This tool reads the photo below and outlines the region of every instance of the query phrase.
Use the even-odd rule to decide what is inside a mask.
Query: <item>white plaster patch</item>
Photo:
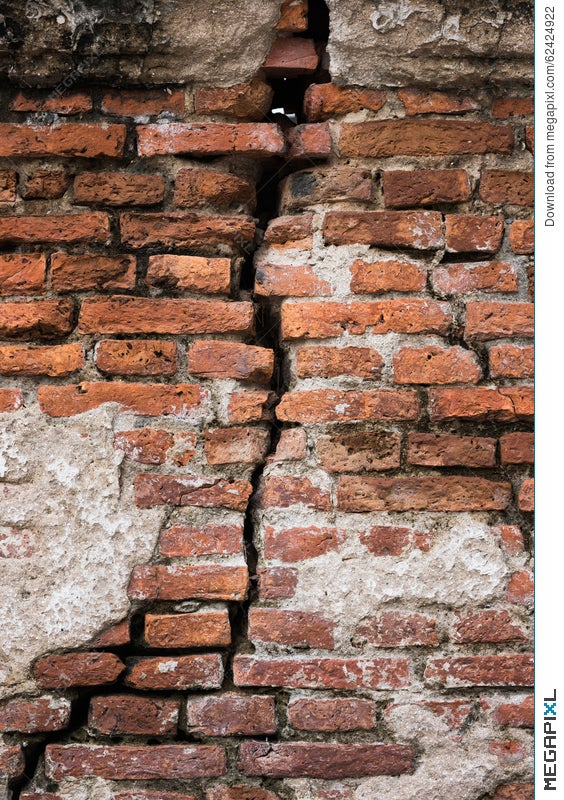
[[[0,437],[0,462],[7,464],[1,484],[0,529],[9,530],[16,539],[26,531],[25,546],[0,549],[0,566],[3,576],[0,592],[0,615],[9,634],[0,643],[0,698],[33,689],[29,665],[40,655],[51,650],[77,647],[87,642],[100,630],[122,619],[130,609],[126,591],[132,567],[150,560],[166,510],[160,509],[141,510],[134,506],[132,485],[121,486],[121,461],[124,455],[113,447],[114,415],[108,409],[97,410],[68,419],[51,420],[32,407],[10,415],[3,415]]]

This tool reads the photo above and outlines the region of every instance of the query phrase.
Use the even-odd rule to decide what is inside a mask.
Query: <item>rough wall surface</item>
[[[0,566],[0,608],[7,632],[0,646],[0,796],[15,800],[425,800],[530,800],[532,796],[532,298],[532,116],[529,5],[348,2],[311,3],[205,4],[184,1],[178,4],[132,3],[127,16],[113,7],[70,4],[53,17],[52,4],[30,3],[20,28],[8,3],[3,32],[20,35],[3,95],[0,128]]]

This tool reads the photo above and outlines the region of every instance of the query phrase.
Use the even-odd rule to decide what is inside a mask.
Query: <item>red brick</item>
[[[15,732],[31,734],[61,730],[68,726],[70,720],[71,702],[65,698],[60,698],[53,696],[44,696],[39,698],[11,700],[0,708],[0,732]]]
[[[534,800],[534,785],[531,783],[512,783],[499,786],[492,800]]]
[[[442,170],[404,170],[384,171],[383,176],[384,202],[387,207],[396,208],[410,208],[420,205],[424,206],[440,203],[458,203],[471,199],[471,188],[468,173],[464,170],[452,169]]]
[[[48,169],[37,169],[30,174],[26,179],[24,184],[21,189],[21,194],[26,200],[35,199],[57,199],[63,196],[67,189],[70,183],[70,179],[68,175],[64,170]]]
[[[264,735],[275,734],[277,730],[274,699],[270,696],[239,695],[232,693],[226,693],[220,696],[187,699],[187,730],[192,734],[208,736],[257,735]]]
[[[520,347],[512,344],[502,344],[493,346],[489,349],[489,358],[490,374],[492,378],[532,378],[534,375],[534,350],[533,346]]]
[[[299,37],[279,38],[275,40],[263,64],[262,68],[269,78],[293,78],[297,76],[315,73],[318,65],[319,57],[313,40]]]
[[[524,569],[518,572],[514,572],[509,581],[507,588],[507,598],[510,603],[516,603],[520,605],[528,605],[534,601],[534,591],[535,587],[532,574],[528,570]]]
[[[449,295],[468,293],[476,291],[489,292],[518,292],[517,274],[511,264],[502,262],[490,262],[474,263],[466,263],[445,265],[435,268],[432,278],[433,286],[436,291]]]
[[[357,690],[361,688],[374,689],[397,689],[410,686],[409,660],[405,658],[396,658],[380,657],[372,659],[334,658],[270,658],[264,659],[251,656],[237,655],[234,659],[234,681],[236,686],[277,686],[289,688],[332,689]]]
[[[161,531],[159,542],[159,551],[162,556],[167,558],[201,556],[206,555],[231,555],[243,553],[243,528],[239,525],[218,525],[211,523],[196,527],[176,524]]]
[[[118,657],[111,653],[83,652],[74,652],[61,655],[50,655],[39,659],[34,666],[34,675],[40,686],[47,688],[60,688],[92,686],[114,683],[125,669],[124,665]]]
[[[287,508],[296,505],[303,505],[308,508],[312,508],[326,511],[331,509],[331,501],[330,494],[327,490],[313,484],[309,478],[287,476],[270,475],[262,478],[259,499],[259,508]]]
[[[215,216],[186,212],[146,213],[123,213],[120,220],[121,238],[124,245],[134,248],[141,248],[149,246],[160,246],[168,248],[215,248],[226,246],[238,251],[252,244],[255,230],[253,218],[242,216]]]
[[[320,123],[309,123],[298,125],[288,130],[286,136],[288,147],[287,158],[292,159],[309,158],[307,159],[327,158],[331,153],[331,138],[329,126],[326,122]]]
[[[123,621],[112,626],[95,637],[91,642],[91,647],[96,648],[103,648],[116,647],[129,644],[131,640],[129,619],[124,619]]]
[[[205,453],[208,463],[213,465],[228,464],[249,464],[263,462],[269,447],[270,434],[265,428],[228,428],[205,431]]]
[[[304,112],[308,121],[313,122],[326,120],[330,118],[365,109],[377,112],[386,103],[386,94],[382,91],[352,86],[346,87],[340,87],[327,83],[325,84],[312,84],[307,88],[304,98]]]
[[[299,348],[297,352],[296,366],[298,377],[304,378],[311,377],[337,377],[343,375],[376,379],[380,378],[383,365],[382,356],[374,349],[364,347],[345,347],[341,348],[329,346],[325,347],[315,347]]]
[[[173,375],[177,370],[177,346],[175,342],[163,341],[123,340],[113,340],[107,339],[98,343],[95,352],[95,361],[98,369],[109,374],[126,375]]]
[[[150,648],[199,648],[228,647],[231,643],[231,630],[227,610],[219,611],[205,611],[196,613],[159,615],[153,614],[147,614],[145,618],[145,641]]]
[[[374,526],[369,530],[360,534],[360,540],[366,547],[370,553],[376,556],[401,556],[406,550],[412,546],[414,538],[412,530],[405,527],[382,525],[384,526]]]
[[[8,746],[0,745],[0,774],[4,779],[19,778],[24,776],[25,764],[24,754],[21,745]]]
[[[13,389],[0,389],[0,413],[4,413],[16,411],[18,409],[23,405],[23,396],[20,390]]]
[[[174,440],[173,436],[166,431],[144,428],[116,433],[114,437],[114,446],[124,451],[126,457],[137,462],[147,464],[161,464],[165,462],[169,450],[173,444]]]
[[[519,510],[525,512],[530,512],[534,511],[534,479],[526,479],[522,484],[519,492],[518,503]]]
[[[505,170],[484,170],[481,174],[479,193],[480,198],[486,202],[497,204],[509,204],[523,206],[531,206],[534,202],[534,177],[532,172]]]
[[[492,421],[505,422],[531,418],[533,413],[533,391],[531,386],[494,388],[479,387],[444,389],[431,389],[429,393],[429,400],[430,416],[432,421],[440,421],[456,419],[463,419],[477,421]]]
[[[444,243],[442,217],[440,213],[433,211],[336,211],[326,213],[323,230],[325,243],[337,245],[362,244],[391,248],[402,247],[420,250],[431,250],[440,249]]]
[[[533,655],[526,653],[511,653],[507,654],[466,656],[432,659],[428,662],[425,672],[425,679],[429,682],[438,684],[447,688],[482,686],[502,687],[507,686],[529,686],[533,684]]]
[[[377,294],[388,292],[415,292],[424,291],[426,284],[426,271],[425,266],[414,262],[391,260],[371,262],[356,259],[351,266],[351,291],[360,294],[368,293]]]
[[[257,297],[283,297],[287,296],[300,297],[330,296],[333,292],[332,285],[319,277],[311,266],[290,264],[258,264],[255,273],[255,283],[254,292]]]
[[[52,289],[59,292],[87,290],[106,290],[110,291],[135,289],[136,279],[136,257],[131,255],[111,256],[106,256],[94,254],[70,255],[62,252],[51,255],[51,264],[50,281]]]
[[[491,108],[492,117],[499,119],[508,119],[515,116],[528,116],[534,113],[534,97],[508,97],[506,98],[499,98],[493,101]]]
[[[249,578],[247,568],[243,566],[229,566],[209,564],[202,564],[197,566],[184,565],[136,567],[133,571],[128,589],[129,598],[136,600],[176,600],[197,599],[220,600],[242,600],[246,597]]]
[[[506,610],[485,609],[474,613],[458,614],[458,619],[454,627],[453,637],[454,641],[468,644],[493,643],[516,641],[526,641],[527,637],[521,628],[513,621]]]
[[[144,157],[159,155],[182,155],[215,156],[239,153],[262,158],[274,155],[283,155],[286,147],[282,133],[277,125],[269,123],[168,123],[166,124],[142,125],[137,127],[138,151],[139,156]]]
[[[375,726],[376,707],[374,701],[357,698],[336,698],[326,699],[300,698],[289,701],[288,706],[288,720],[291,726],[300,730],[332,732],[337,731],[372,730]]]
[[[80,333],[125,334],[160,334],[183,335],[206,333],[250,333],[253,325],[253,308],[251,302],[231,302],[220,300],[181,299],[116,296],[111,298],[96,297],[84,300],[80,312],[78,329]]]
[[[2,317],[0,321],[0,336],[7,339],[20,338],[55,338],[66,335],[72,331],[74,303],[70,300],[38,300],[30,302],[6,302],[2,304]]]
[[[227,411],[228,421],[233,424],[255,421],[270,420],[272,417],[272,407],[276,400],[274,393],[267,391],[244,391],[242,392],[235,392],[230,395]]]
[[[341,156],[354,156],[378,158],[402,155],[417,156],[455,155],[497,153],[512,153],[514,138],[511,127],[503,125],[494,125],[478,121],[403,119],[384,120],[346,124],[342,124],[339,144]]]
[[[84,204],[93,203],[113,206],[132,205],[153,205],[162,201],[164,197],[165,183],[163,176],[157,175],[109,172],[83,172],[74,179],[74,193],[75,203]]]
[[[195,655],[151,657],[128,659],[128,670],[124,681],[125,685],[140,690],[158,690],[177,691],[199,689],[203,690],[218,689],[222,686],[224,671],[220,653]]]
[[[475,468],[481,468],[494,467],[496,463],[496,440],[491,438],[442,434],[408,433],[407,463],[414,465],[436,467],[442,467],[463,466]]]
[[[148,285],[166,290],[185,291],[196,293],[215,294],[228,294],[230,290],[231,268],[230,258],[209,258],[166,254],[149,257],[149,265],[146,277]]]
[[[61,795],[47,792],[32,792],[34,793],[23,792],[20,796],[20,800],[64,800]]]
[[[123,410],[149,416],[173,415],[183,417],[200,410],[205,396],[202,388],[191,384],[139,384],[114,381],[110,382],[81,383],[62,386],[40,386],[38,390],[38,401],[42,411],[54,417],[73,416],[98,407],[105,403],[117,403]]]
[[[90,703],[88,719],[88,727],[98,734],[114,736],[133,735],[158,735],[176,734],[179,711],[179,703],[175,700],[156,698],[150,698],[120,694],[103,697],[93,697]]]
[[[500,216],[485,217],[457,214],[447,214],[445,218],[446,222],[446,247],[448,252],[478,252],[495,253],[501,245],[503,234],[504,218]]]
[[[324,618],[322,614],[312,613],[296,610],[281,610],[270,608],[251,608],[249,614],[249,628],[248,637],[251,642],[264,642],[299,647],[311,647],[325,649],[333,649],[335,645],[333,632],[334,624],[331,620]]]
[[[509,236],[509,243],[513,251],[517,254],[532,254],[534,251],[534,222],[527,220],[516,220],[511,225]]]
[[[169,792],[150,792],[135,790],[131,792],[119,792],[113,795],[113,800],[195,800],[194,796],[183,793]]]
[[[192,168],[178,170],[175,180],[174,205],[183,208],[196,208],[210,205],[219,209],[238,209],[242,206],[254,207],[256,200],[255,187],[253,182],[237,175],[210,169],[197,169]]]
[[[307,30],[308,26],[308,0],[283,0],[280,11],[280,17],[276,25],[275,29],[279,31],[290,32],[302,32]],[[210,798],[207,800],[231,800],[231,798]],[[247,800],[245,797],[239,800]],[[262,800],[257,797],[256,800]]]
[[[16,200],[17,178],[17,173],[13,170],[0,170],[0,203],[8,203],[13,204]]]
[[[525,138],[526,146],[529,151],[534,154],[535,132],[533,126],[525,126]]]
[[[107,213],[97,212],[77,214],[52,214],[45,216],[28,216],[22,215],[0,218],[0,243],[15,245],[42,242],[49,243],[106,242],[110,235],[109,219]]]
[[[282,336],[286,339],[309,338],[324,338],[340,336],[347,332],[354,335],[364,334],[369,328],[373,334],[396,333],[430,333],[447,334],[452,320],[450,306],[427,299],[393,299],[363,302],[356,301],[347,303],[329,301],[325,302],[305,301],[293,303],[285,302],[282,306]]]
[[[184,91],[179,90],[163,89],[141,89],[137,90],[130,90],[110,91],[103,96],[101,109],[105,113],[120,116],[155,116],[167,111],[175,114],[183,114],[185,107]]]
[[[353,430],[336,434],[318,436],[316,443],[316,450],[320,464],[327,471],[331,473],[377,471],[398,468],[400,463],[401,435],[393,432]]]
[[[142,473],[137,475],[134,482],[135,490],[135,502],[138,507],[147,508],[161,505],[184,506],[194,506],[208,508],[228,508],[245,511],[253,486],[246,480],[229,480],[192,476],[170,475]]]
[[[524,541],[522,533],[518,526],[510,525],[500,525],[492,528],[492,532],[499,536],[503,547],[508,554],[515,555],[522,553],[524,549]]]
[[[401,384],[433,384],[478,383],[483,375],[476,356],[473,352],[457,346],[446,349],[441,347],[433,346],[419,348],[403,348],[393,355],[394,382]]]
[[[461,476],[380,478],[344,476],[339,481],[337,496],[337,503],[340,510],[349,512],[392,511],[410,511],[414,510],[437,511],[470,511],[505,510],[511,501],[511,484],[507,482],[496,482],[481,478]]]
[[[411,747],[406,745],[370,744],[339,744],[302,742],[266,743],[249,741],[241,744],[239,748],[238,768],[246,775],[263,775],[271,777],[309,777],[329,779],[384,775],[396,775],[413,772],[415,755]]]
[[[293,597],[297,587],[298,573],[295,568],[285,567],[274,567],[270,568],[261,568],[257,569],[259,598],[262,600],[279,599],[287,599]]]
[[[90,96],[83,92],[78,92],[60,95],[55,94],[51,94],[44,98],[31,94],[25,93],[20,91],[9,104],[9,110],[19,112],[49,112],[64,115],[70,115],[87,112],[92,110],[92,101]]]
[[[312,235],[313,221],[313,214],[309,213],[293,216],[284,216],[272,219],[269,223],[265,232],[264,241],[266,245],[275,247],[308,249],[312,247],[313,243]]]
[[[421,614],[406,614],[399,612],[383,612],[377,616],[365,619],[356,629],[354,633],[353,643],[358,645],[367,642],[373,646],[384,647],[438,646],[439,642],[438,633],[436,629],[436,620]]]
[[[525,432],[515,432],[502,435],[500,439],[501,464],[509,464],[534,463],[534,434]]]
[[[206,792],[206,800],[280,800],[280,796],[254,785],[239,785],[230,786],[216,786],[208,788]],[[301,0],[296,1],[301,3]]]
[[[45,291],[46,271],[46,257],[41,254],[5,254],[0,256],[0,296],[41,293]]]
[[[340,544],[344,539],[345,533],[343,529],[328,527],[301,527],[277,530],[269,525],[265,530],[264,537],[264,558],[269,559],[274,559],[286,562],[296,562],[316,557],[331,551],[337,550]]]
[[[469,339],[484,340],[509,337],[532,337],[534,332],[534,307],[532,303],[477,302],[469,302],[466,306],[466,314],[465,337]]]
[[[337,422],[378,419],[383,421],[400,420],[416,420],[419,416],[419,401],[416,393],[410,390],[341,391],[326,389],[291,392],[285,394],[276,409],[277,418],[281,421],[300,422]]]
[[[412,88],[398,89],[398,96],[404,106],[407,116],[430,113],[437,114],[455,114],[479,109],[479,104],[471,97]]]
[[[226,772],[225,750],[219,746],[177,744],[173,745],[152,745],[148,746],[116,745],[111,746],[71,744],[71,745],[48,745],[45,754],[45,771],[48,778],[59,781],[69,778],[98,777],[111,780],[188,779],[220,776]]]
[[[303,209],[316,204],[350,200],[364,202],[372,201],[373,194],[373,178],[369,170],[345,166],[330,167],[323,166],[292,172],[280,185],[280,207],[283,211]]]
[[[123,155],[126,133],[125,125],[70,123],[58,126],[40,125],[22,125],[3,122],[0,126],[0,157],[15,157],[36,158],[53,156],[95,158],[103,156],[118,157]]]
[[[266,348],[231,342],[198,341],[193,344],[189,351],[188,360],[189,372],[194,376],[208,378],[249,380],[260,383],[268,382],[272,376],[274,367],[274,355],[272,350]]]
[[[437,717],[451,730],[460,730],[467,722],[473,712],[473,705],[471,701],[458,699],[450,700],[445,698],[435,701],[409,701],[405,703],[399,703],[388,706],[385,712],[385,717],[388,718],[394,713],[400,712],[404,714],[405,706],[409,703],[410,707],[421,708],[427,712],[431,713]]]
[[[494,720],[497,725],[521,728],[534,728],[534,697],[530,695],[521,700],[517,700],[513,702],[502,703],[495,708],[492,715]]]
[[[258,78],[254,78],[248,83],[241,83],[224,88],[216,87],[211,88],[201,87],[196,88],[194,97],[196,114],[211,115],[219,114],[244,120],[259,121],[266,117],[271,107],[274,90],[266,83]]]

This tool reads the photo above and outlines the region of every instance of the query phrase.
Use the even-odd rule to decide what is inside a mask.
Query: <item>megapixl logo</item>
[[[544,790],[556,790],[556,690],[553,690],[553,695],[548,697],[543,697],[543,713],[544,735],[543,743],[544,755],[543,762],[544,760]]]

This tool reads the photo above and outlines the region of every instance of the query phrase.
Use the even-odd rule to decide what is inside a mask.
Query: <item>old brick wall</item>
[[[122,71],[108,30],[117,26],[111,15],[90,20],[88,45],[78,36],[86,12],[53,14],[27,4],[50,45],[23,28],[1,98],[0,147],[0,540],[2,640],[0,644],[0,797],[27,800],[440,800],[532,799],[532,651],[533,108],[530,81],[530,8],[525,4],[449,9],[439,3],[328,3],[288,0],[261,4],[254,47],[247,16],[240,24],[218,3],[218,18],[197,14],[173,33],[170,61],[162,54],[172,19],[148,3],[132,4],[155,34],[143,49],[121,27]],[[240,60],[218,58],[217,42],[232,42]],[[16,17],[5,18],[3,36],[15,42]],[[71,22],[78,49],[63,35]]]

